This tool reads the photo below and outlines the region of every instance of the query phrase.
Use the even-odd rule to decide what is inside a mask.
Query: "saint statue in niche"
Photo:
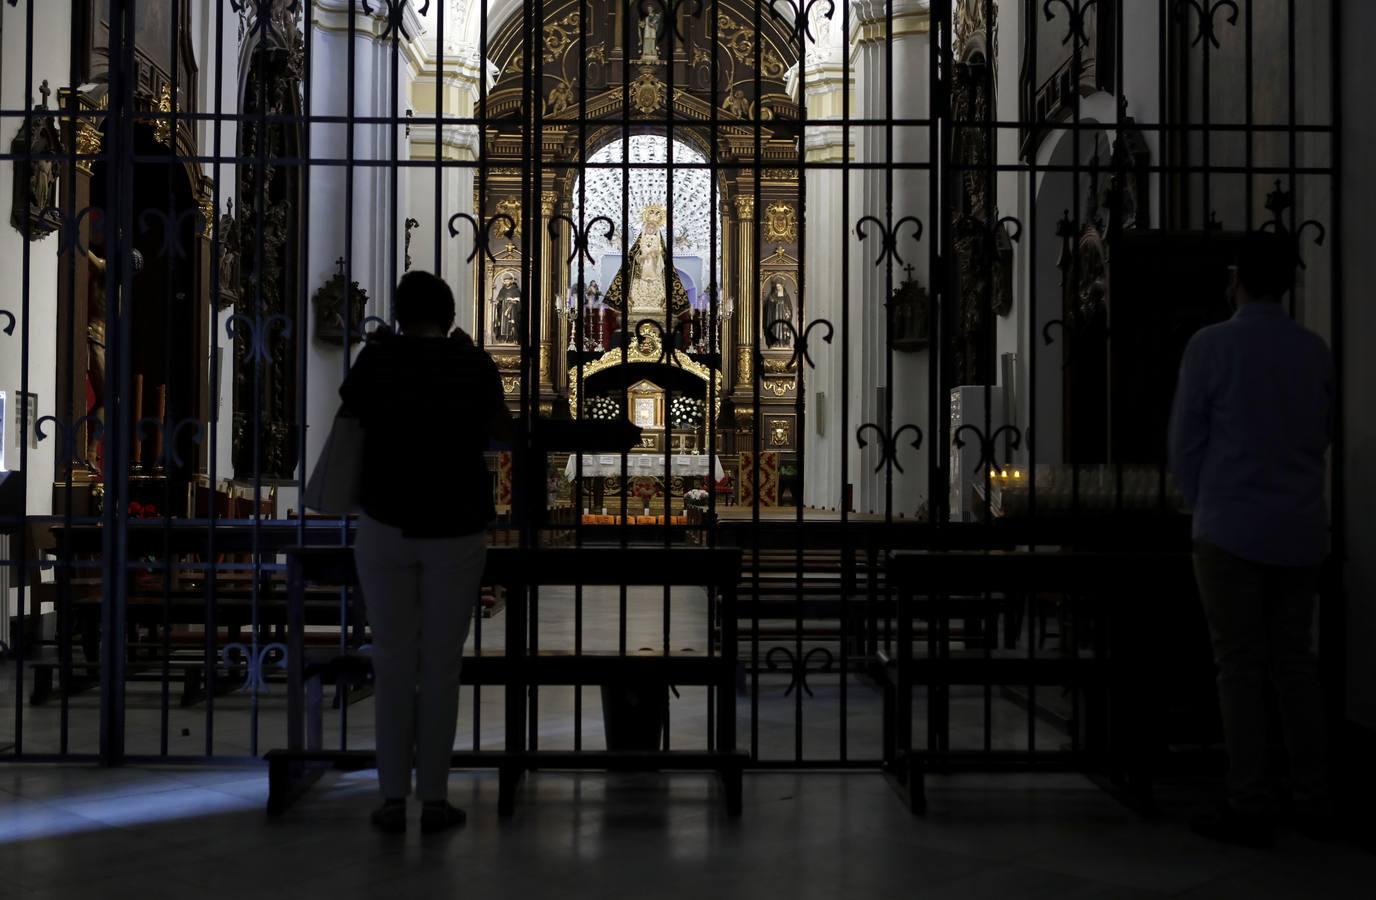
[[[793,301],[782,278],[776,277],[771,280],[770,290],[764,305],[765,339],[767,347],[774,349],[786,349],[792,346],[792,330],[788,327],[793,322]]]
[[[11,224],[30,240],[42,239],[59,227],[58,196],[59,163],[50,156],[65,152],[61,136],[49,111],[48,102],[51,91],[45,79],[39,89],[43,103],[34,105],[32,120],[21,126],[11,145],[11,152],[14,156],[13,203]]]
[[[519,342],[521,294],[520,287],[513,272],[507,271],[502,274],[499,285],[494,293],[491,314],[492,340],[496,343],[514,344]]]
[[[662,16],[660,12],[655,10],[650,10],[641,21],[640,28],[641,60],[659,60],[658,45],[659,33],[662,21]]]

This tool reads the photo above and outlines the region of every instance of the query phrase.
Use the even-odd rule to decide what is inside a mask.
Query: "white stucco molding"
[[[447,124],[438,128],[442,159],[459,160],[469,160],[476,159],[479,148],[478,131],[473,125]],[[439,155],[435,153],[437,128],[434,122],[417,121],[411,125],[411,135],[412,159],[428,158],[432,159]]]
[[[849,148],[844,146],[846,135],[845,130],[838,124],[828,126],[809,126],[806,132],[804,145],[807,159],[813,162],[837,162],[845,158],[854,159],[855,147],[856,129],[851,129]]]
[[[850,0],[852,9],[850,43],[853,50],[857,44],[887,41],[890,20],[889,16],[892,9],[892,35],[895,40],[911,35],[919,34],[926,35],[930,30],[930,0]]]

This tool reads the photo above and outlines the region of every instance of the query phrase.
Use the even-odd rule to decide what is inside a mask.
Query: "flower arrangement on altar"
[[[160,514],[155,504],[144,504],[137,501],[131,501],[128,506],[128,517],[132,519],[140,519],[157,518]]]
[[[623,417],[621,405],[615,398],[603,395],[589,398],[585,408],[585,416],[590,419],[601,421],[613,421]]]
[[[709,495],[707,491],[703,489],[694,489],[687,491],[684,495],[684,502],[686,507],[704,510],[707,509],[709,501]]]
[[[671,425],[676,428],[697,428],[701,426],[705,418],[705,404],[703,400],[685,396],[679,396],[672,399],[669,416]]]
[[[646,515],[648,515],[651,501],[658,493],[659,489],[655,480],[650,478],[636,478],[632,480],[631,494],[642,501]]]

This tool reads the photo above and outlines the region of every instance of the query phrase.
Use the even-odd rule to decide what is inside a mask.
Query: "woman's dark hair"
[[[456,310],[454,297],[450,288],[443,280],[428,272],[414,271],[407,273],[401,278],[396,290],[394,311],[397,323],[404,332],[427,326],[434,326],[448,332],[454,321]]]
[[[1238,281],[1251,298],[1278,301],[1293,288],[1297,263],[1297,254],[1293,238],[1287,234],[1265,231],[1249,232],[1243,238],[1238,252],[1237,267]]]

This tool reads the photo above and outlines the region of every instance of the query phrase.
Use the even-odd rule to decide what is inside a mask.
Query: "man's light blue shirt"
[[[1182,361],[1170,427],[1170,455],[1177,484],[1194,511],[1193,536],[1252,562],[1288,566],[1316,565],[1328,554],[1329,526],[1325,499],[1326,453],[1331,437],[1334,386],[1331,353],[1322,338],[1291,320],[1279,303],[1253,302],[1243,305],[1230,320],[1201,330],[1189,342]]]

